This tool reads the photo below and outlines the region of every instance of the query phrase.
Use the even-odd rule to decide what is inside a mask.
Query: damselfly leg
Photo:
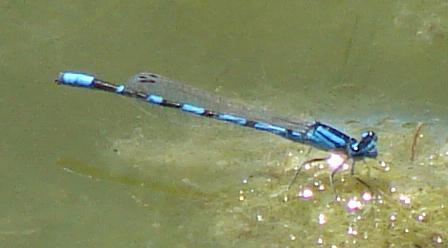
[[[296,171],[292,179],[288,185],[287,190],[289,190],[296,181],[298,176],[303,169],[306,165],[310,165],[314,163],[323,162],[327,163],[328,167],[331,172],[329,175],[329,183],[335,199],[337,198],[337,192],[335,188],[335,177],[337,173],[346,168],[348,162],[350,161],[351,168],[350,175],[354,177],[357,181],[366,187],[371,190],[370,185],[363,180],[356,176],[354,176],[355,172],[354,167],[355,169],[355,159],[351,158],[340,152],[334,152],[326,157],[314,158],[301,163],[299,167],[297,167]]]
[[[316,158],[308,160],[302,163],[301,163],[299,167],[297,167],[296,172],[294,176],[290,182],[288,186],[287,190],[289,190],[297,178],[297,177],[301,171],[304,166],[309,164],[310,166],[313,163],[318,162],[325,161],[330,157],[324,157],[322,158]]]

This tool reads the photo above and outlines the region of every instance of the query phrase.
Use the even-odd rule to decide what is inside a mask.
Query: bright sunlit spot
[[[344,170],[348,168],[348,164],[347,166],[345,166],[346,164],[345,163],[347,159],[346,160],[346,155],[345,155],[341,153],[331,153],[329,157],[326,161],[329,167],[330,171],[332,171],[332,172],[337,170],[340,169],[344,169]],[[341,167],[342,165],[342,168]]]

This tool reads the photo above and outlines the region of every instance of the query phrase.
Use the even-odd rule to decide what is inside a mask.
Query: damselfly
[[[354,163],[356,159],[371,158],[377,158],[377,135],[371,131],[363,132],[359,141],[331,126],[317,121],[312,122],[300,121],[290,121],[270,116],[259,116],[252,118],[251,108],[229,104],[223,98],[214,96],[192,86],[166,78],[156,74],[146,72],[137,74],[131,78],[127,84],[114,84],[97,78],[90,74],[73,71],[64,71],[55,81],[60,84],[101,90],[139,99],[155,105],[182,110],[187,113],[230,123],[271,133],[293,141],[303,143],[325,151],[334,151],[344,155],[344,159],[332,172],[330,176],[330,183],[333,188],[333,177],[342,167],[347,160],[352,160],[351,174],[354,174]],[[326,160],[328,158],[319,158],[306,161],[298,167],[294,177],[289,184],[288,189],[292,185],[304,165],[309,163]]]

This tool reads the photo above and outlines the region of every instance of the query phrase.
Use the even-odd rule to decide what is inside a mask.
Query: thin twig
[[[411,158],[410,156],[411,161],[414,161],[415,159],[416,150],[418,137],[419,137],[421,130],[425,124],[426,123],[419,123],[417,126],[413,139],[412,145],[411,148]]]

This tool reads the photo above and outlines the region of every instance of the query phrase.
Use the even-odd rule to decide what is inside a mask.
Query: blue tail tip
[[[84,87],[90,87],[95,79],[95,77],[91,74],[78,71],[65,71],[61,72],[56,80],[57,83],[62,84],[73,86]]]

